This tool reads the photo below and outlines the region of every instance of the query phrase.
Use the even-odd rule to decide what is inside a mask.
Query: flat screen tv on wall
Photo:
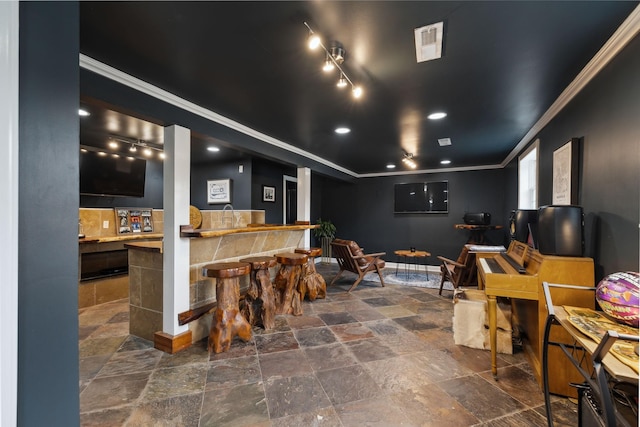
[[[394,191],[394,213],[448,213],[448,181],[439,181],[437,182],[431,182],[409,183],[395,184]]]
[[[146,166],[146,160],[121,155],[117,157],[113,155],[86,150],[80,153],[80,194],[85,195],[127,197],[144,197]]]

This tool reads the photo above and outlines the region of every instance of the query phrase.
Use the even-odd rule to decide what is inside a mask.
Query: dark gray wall
[[[78,188],[79,160],[78,87],[79,23],[78,4],[70,2],[20,2],[19,171],[19,210],[18,357],[18,426],[79,426],[78,301],[78,253],[77,228],[79,195]]]
[[[219,204],[208,204],[207,199],[207,180],[231,179],[231,203],[235,210],[246,210],[251,209],[251,185],[252,165],[250,161],[242,160],[243,172],[239,172],[239,162],[220,162],[192,165],[191,170],[191,204],[202,210],[214,210],[223,209],[225,203]]]
[[[639,271],[640,171],[640,78],[640,37],[636,36],[634,40],[596,77],[539,133],[540,145],[540,173],[539,198],[541,206],[552,203],[552,182],[553,152],[573,137],[581,138],[581,163],[579,181],[579,204],[583,207],[585,214],[585,256],[594,258],[596,269],[596,282],[608,274],[620,271]],[[517,160],[508,165],[507,180],[517,182]],[[514,209],[517,204],[517,188],[508,193],[508,205]]]
[[[431,252],[430,264],[437,264],[436,254],[455,259],[468,238],[468,233],[463,230],[456,230],[453,225],[463,223],[463,217],[466,212],[489,212],[492,216],[492,224],[505,226],[508,219],[504,214],[503,169],[494,170],[428,174],[361,179],[354,183],[346,183],[325,178],[321,186],[321,200],[320,214],[323,220],[330,220],[337,226],[337,237],[355,240],[369,252],[387,251],[387,260],[394,261],[393,250],[413,247]],[[428,182],[431,181],[449,181],[449,212],[445,214],[394,214],[394,184],[410,182]],[[503,244],[505,240],[505,232],[501,230],[487,232],[486,237],[496,244]]]
[[[98,196],[80,195],[80,208],[102,208],[125,207],[146,207],[156,209],[163,209],[163,164],[161,161],[149,159],[146,164],[145,193],[144,197],[139,198],[135,197],[110,197]]]
[[[283,223],[283,176],[286,175],[296,177],[297,171],[295,167],[287,166],[267,160],[255,158],[253,162],[252,189],[251,188],[252,200],[251,204],[252,209],[265,210],[265,223],[272,224],[279,224]],[[275,187],[276,191],[275,203],[271,202],[263,202],[262,196],[263,192],[263,185]]]

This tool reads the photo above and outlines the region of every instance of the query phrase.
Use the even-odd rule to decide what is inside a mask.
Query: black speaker
[[[467,213],[463,216],[463,220],[465,224],[472,225],[489,225],[491,221],[491,213],[481,212],[479,213]]]
[[[582,257],[584,253],[584,216],[582,207],[569,205],[565,206],[557,206],[552,205],[541,207],[538,211],[538,243],[540,254],[551,255]]]
[[[509,232],[510,240],[516,240],[527,244],[529,235],[529,224],[536,224],[538,212],[537,210],[516,210],[511,212],[509,223]]]

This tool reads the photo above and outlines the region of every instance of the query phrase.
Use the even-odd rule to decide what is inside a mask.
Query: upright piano
[[[544,255],[522,242],[512,241],[507,252],[498,253],[476,253],[478,284],[480,289],[484,289],[488,302],[492,372],[497,379],[497,353],[496,297],[511,297],[514,326],[522,332],[525,352],[538,382],[542,388],[542,357],[544,330],[547,314],[542,283],[547,282],[589,287],[594,287],[594,268],[593,259],[584,257],[571,257]],[[549,348],[549,366],[550,392],[558,395],[576,397],[578,392],[568,383],[582,381],[582,377],[564,355],[559,347]],[[585,291],[565,289],[554,289],[552,297],[555,304],[594,308],[595,296],[593,291]],[[551,330],[552,341],[561,342],[571,342],[571,337],[560,327]]]

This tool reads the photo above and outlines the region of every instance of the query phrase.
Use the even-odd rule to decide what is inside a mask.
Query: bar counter
[[[271,256],[281,252],[293,252],[296,248],[304,245],[304,231],[316,228],[315,224],[280,225],[276,224],[248,224],[242,228],[194,229],[190,226],[180,226],[180,237],[189,239],[189,277],[184,279],[189,288],[189,308],[193,309],[215,301],[216,297],[216,279],[202,276],[202,269],[205,265],[213,263],[236,262],[243,258],[259,256]],[[145,339],[154,340],[157,332],[162,331],[163,305],[163,242],[128,241],[124,245],[129,251],[130,333]],[[194,342],[207,337],[212,317],[208,314],[188,324]],[[240,292],[245,293],[249,286],[249,276],[241,278]],[[273,277],[277,271],[277,267],[273,267],[269,273]]]
[[[257,232],[274,231],[300,230],[313,229],[318,227],[317,225],[303,224],[288,225],[274,224],[247,224],[247,227],[234,228],[212,229],[194,229],[189,226],[182,226],[180,233],[181,237],[198,238],[202,238],[217,237],[232,234]]]

